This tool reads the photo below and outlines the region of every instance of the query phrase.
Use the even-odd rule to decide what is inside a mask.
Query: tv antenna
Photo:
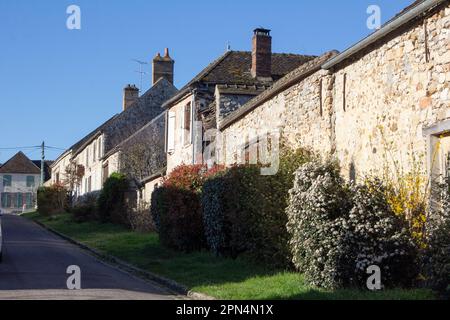
[[[141,93],[142,89],[143,81],[143,76],[148,74],[148,73],[144,71],[144,65],[148,65],[148,63],[146,62],[135,59],[133,59],[131,60],[139,64],[139,71],[135,71],[135,72],[140,74],[140,83],[139,90]]]

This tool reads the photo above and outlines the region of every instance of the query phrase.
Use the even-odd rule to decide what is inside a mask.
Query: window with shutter
[[[27,176],[26,181],[27,187],[35,187],[35,177],[33,176]]]
[[[11,187],[12,185],[12,176],[10,175],[4,175],[3,178],[3,186],[6,187]]]
[[[32,194],[31,193],[27,193],[25,196],[25,202],[27,209],[31,209],[33,204],[32,198]]]

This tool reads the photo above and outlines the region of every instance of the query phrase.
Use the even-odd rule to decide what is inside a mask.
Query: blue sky
[[[44,139],[48,145],[63,148],[67,148],[104,121],[121,110],[122,90],[127,83],[139,83],[138,66],[133,62],[133,58],[150,62],[154,55],[168,46],[175,61],[175,85],[180,88],[210,62],[225,51],[228,41],[233,50],[251,50],[252,29],[260,26],[272,29],[274,51],[317,55],[333,49],[343,50],[371,32],[366,27],[368,5],[380,5],[383,23],[413,1],[409,0],[347,0],[343,1],[327,0],[318,1],[294,0],[231,0],[225,1],[203,0],[185,1],[113,0],[48,0],[44,1],[26,0],[1,0],[0,5],[0,121],[0,164],[19,150],[6,150],[2,148],[39,145]],[[81,30],[70,30],[66,29],[67,7],[74,4],[81,8]],[[39,158],[39,149],[23,149],[32,158]],[[149,64],[146,71],[150,74],[144,78],[144,90],[149,88],[151,81]],[[47,158],[54,159],[61,153],[55,149],[47,151]]]

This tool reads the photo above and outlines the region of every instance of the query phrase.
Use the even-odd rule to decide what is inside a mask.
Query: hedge
[[[289,268],[291,264],[291,254],[288,246],[289,236],[286,229],[287,217],[285,213],[288,197],[288,190],[293,186],[293,174],[298,166],[307,161],[311,155],[303,149],[294,150],[284,149],[280,158],[280,166],[277,174],[270,176],[261,175],[261,166],[257,165],[234,166],[213,176],[204,183],[202,194],[202,204],[206,238],[208,246],[214,254],[235,257],[244,255],[255,261],[273,267],[280,267]]]
[[[97,202],[98,218],[103,222],[110,222],[124,225],[128,227],[130,226],[127,216],[127,209],[125,201],[125,194],[129,187],[129,182],[124,174],[114,173],[105,181]]]
[[[159,233],[161,243],[166,246],[173,249],[187,252],[202,249],[205,245],[202,212],[200,202],[200,192],[207,173],[207,167],[200,165],[181,165],[173,170],[171,174],[167,177],[162,186],[156,189],[152,194],[151,214]]]
[[[45,216],[49,216],[62,213],[64,212],[67,206],[68,194],[67,190],[63,186],[55,184],[55,185],[48,187],[39,187],[37,194],[37,199],[38,211],[41,215]]]

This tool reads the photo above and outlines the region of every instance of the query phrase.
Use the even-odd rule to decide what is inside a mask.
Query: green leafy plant
[[[220,255],[236,257],[240,255],[245,255],[251,259],[269,266],[287,268],[291,267],[291,256],[288,246],[289,236],[286,229],[287,218],[285,211],[288,199],[288,191],[293,185],[294,171],[309,159],[310,153],[302,149],[294,150],[284,148],[280,157],[280,166],[277,174],[270,176],[261,176],[261,166],[255,165],[234,166],[213,176],[204,183],[202,195],[202,204],[206,238],[209,247],[216,255]]]
[[[129,182],[124,174],[114,173],[105,181],[97,202],[98,213],[99,219],[103,222],[110,222],[124,225],[129,227],[129,222],[127,216],[127,211],[125,195],[129,187]]]
[[[57,184],[49,187],[42,187],[38,189],[37,196],[37,200],[38,210],[41,215],[46,216],[51,216],[57,214],[63,213],[67,207],[68,193],[64,186]]]
[[[156,189],[152,194],[151,213],[156,226],[159,232],[161,243],[170,248],[182,251],[188,251],[199,250],[205,246],[202,212],[200,201],[201,188],[208,174],[208,170],[206,166],[200,165],[183,165],[174,169],[166,179],[161,187]],[[218,168],[213,168],[214,173]]]

